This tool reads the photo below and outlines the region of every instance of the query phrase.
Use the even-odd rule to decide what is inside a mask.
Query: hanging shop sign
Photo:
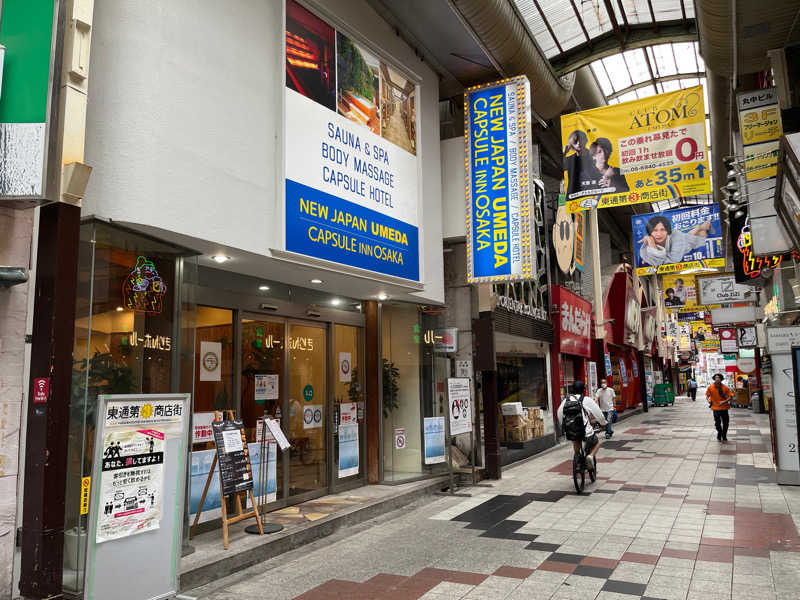
[[[559,351],[563,353],[587,357],[591,357],[591,303],[560,286],[551,286],[551,300],[553,304],[553,315],[555,319],[554,332],[559,345]]]
[[[458,345],[458,328],[443,328],[441,329],[436,329],[434,337],[434,352],[439,353],[447,353],[456,352]]]
[[[664,299],[665,310],[669,313],[674,312],[678,313],[702,310],[702,303],[698,302],[697,287],[697,283],[694,274],[666,274],[662,276],[662,291]]]
[[[334,28],[295,1],[286,0],[285,77],[285,251],[381,275],[419,281],[419,193],[417,149],[418,87],[410,78],[367,47]]]
[[[576,224],[575,223],[575,216],[567,212],[565,203],[562,202],[563,195],[559,197],[559,205],[556,212],[553,226],[552,237],[552,241],[557,264],[560,270],[566,274],[572,274],[576,268],[574,259],[576,246],[575,235]]]
[[[584,271],[584,249],[585,227],[585,220],[583,212],[580,212],[575,215],[575,233],[574,262],[575,270],[582,272]]]
[[[747,374],[753,373],[756,369],[756,361],[754,357],[748,357],[738,356],[737,359],[737,368],[739,372]]]
[[[643,99],[561,116],[562,145],[564,149],[564,179],[569,213],[596,207],[603,208],[657,201],[690,195],[710,193],[710,176],[705,135],[705,115],[702,85]]]
[[[744,153],[746,180],[751,181],[776,176],[777,169],[779,142],[782,132],[782,123],[777,91],[774,87],[736,94],[740,129]]]
[[[755,326],[741,326],[737,328],[737,343],[740,348],[752,348],[758,346],[757,337],[757,331]]]
[[[733,307],[717,308],[711,308],[712,325],[722,325],[754,322],[758,319],[757,312],[757,307],[753,304]]]
[[[726,304],[755,301],[754,287],[747,285],[737,283],[735,275],[731,273],[716,276],[699,276],[697,279],[700,304],[713,305]]]
[[[536,260],[531,230],[535,197],[530,191],[528,155],[531,147],[530,118],[530,84],[524,75],[488,84],[471,87],[465,91],[466,205],[467,278],[470,283],[505,281],[535,278]]]
[[[782,326],[780,327],[769,327],[766,329],[767,337],[767,349],[770,355],[782,353],[790,353],[793,346],[800,346],[800,326]]]
[[[795,249],[800,249],[800,133],[787,134],[781,139],[780,155],[774,197],[774,206],[783,227],[788,234]]]
[[[736,218],[731,214],[730,219],[730,229],[735,280],[739,283],[747,283],[759,277],[764,269],[775,270],[784,259],[784,255],[778,255],[756,256],[753,251],[750,224],[750,217],[746,215]]]
[[[719,328],[720,347],[720,351],[724,353],[733,353],[738,352],[737,336],[735,328]]]
[[[682,208],[643,215],[635,215],[631,218],[634,238],[636,270],[638,275],[673,273],[685,270],[724,266],[725,262],[720,220],[719,208],[717,204],[712,204]]]
[[[471,385],[469,378],[448,378],[447,382],[448,388],[449,426],[450,435],[456,435],[472,431]]]
[[[54,86],[59,85],[54,57],[57,44],[53,42],[55,0],[42,0],[35,2],[4,2],[0,38],[0,44],[4,49],[4,69],[2,73],[3,97],[0,103],[0,165],[0,199],[53,200],[60,198],[60,194],[49,188],[46,169],[50,131],[49,109]]]
[[[426,464],[435,464],[445,462],[445,417],[425,417],[423,425],[424,434],[423,438],[425,456],[424,460]]]

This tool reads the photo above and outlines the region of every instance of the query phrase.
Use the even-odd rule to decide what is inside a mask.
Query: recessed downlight
[[[341,301],[341,300],[337,298],[333,298],[330,303],[334,306],[336,306],[340,305]]]
[[[318,285],[323,283],[325,282],[321,279],[317,278],[314,278],[310,280],[310,283]]]
[[[271,288],[269,286],[265,285],[260,285],[258,289],[261,291],[267,291]]]
[[[230,257],[223,255],[218,255],[220,254],[211,256],[211,259],[215,262],[219,264],[221,264],[226,262],[231,259],[230,258]]]
[[[387,298],[388,300],[388,295],[382,292],[379,294],[378,295],[378,300],[383,301],[385,301]]]
[[[116,309],[117,312],[121,312],[125,310],[124,309],[122,306],[117,306]]]

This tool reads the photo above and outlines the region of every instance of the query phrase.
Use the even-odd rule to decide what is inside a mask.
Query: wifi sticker
[[[49,378],[35,378],[33,388],[33,403],[46,403],[49,396],[49,388],[50,382]]]

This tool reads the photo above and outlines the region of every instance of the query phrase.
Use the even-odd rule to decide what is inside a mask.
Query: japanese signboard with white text
[[[777,170],[779,143],[782,132],[781,110],[779,106],[777,90],[772,88],[739,93],[737,97],[740,129],[744,150],[746,181],[752,181],[776,176]]]
[[[563,353],[587,357],[591,357],[591,303],[560,286],[551,286],[552,303],[557,307],[554,313],[554,334],[559,346],[559,351]]]
[[[568,212],[575,212],[595,207],[603,208],[657,201],[710,192],[710,177],[705,131],[705,113],[702,85],[646,98],[561,116],[562,144],[564,148],[563,165]]]

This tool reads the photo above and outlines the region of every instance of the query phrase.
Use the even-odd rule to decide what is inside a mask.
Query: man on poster
[[[656,215],[648,220],[646,227],[647,234],[636,242],[641,244],[639,254],[642,262],[648,265],[657,266],[668,264],[680,263],[686,254],[705,245],[711,225],[711,219],[694,227],[686,233],[674,227],[670,221],[662,215]]]

